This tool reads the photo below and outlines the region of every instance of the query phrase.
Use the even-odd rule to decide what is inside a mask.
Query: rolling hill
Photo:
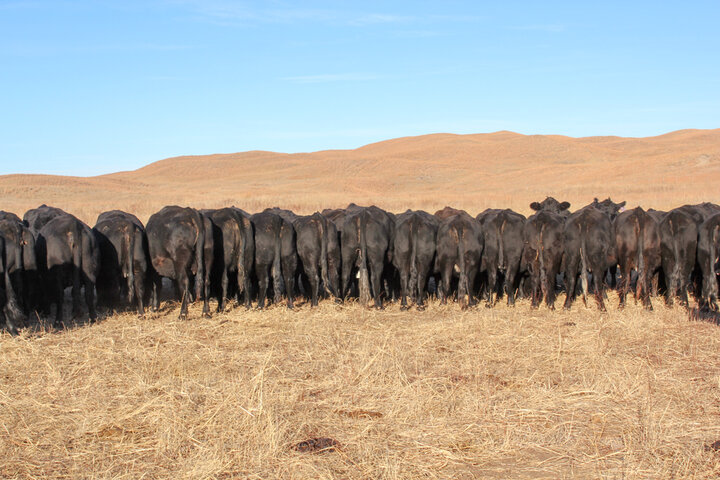
[[[136,170],[93,177],[72,177],[41,175],[0,175],[0,208],[21,214],[42,203],[59,206],[93,225],[98,212],[118,208],[136,213],[143,221],[167,203],[207,208],[234,204],[251,212],[278,205],[304,214],[327,207],[343,206],[352,201],[361,204],[373,203],[392,211],[421,208],[433,211],[446,205],[464,208],[474,214],[488,207],[509,207],[528,214],[528,202],[552,195],[580,207],[598,196],[628,201],[628,206],[639,205],[663,209],[686,203],[720,200],[716,186],[720,180],[720,130],[682,130],[654,137],[638,138],[610,137],[575,138],[556,135],[524,135],[506,131],[473,135],[435,134],[389,140],[350,150],[334,150],[291,154],[260,151],[167,158]]]

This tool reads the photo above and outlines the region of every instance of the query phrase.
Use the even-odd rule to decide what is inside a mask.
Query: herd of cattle
[[[219,311],[225,311],[228,298],[236,297],[249,309],[253,300],[263,309],[269,294],[276,304],[284,297],[290,309],[298,293],[304,295],[314,307],[320,298],[333,296],[339,301],[356,296],[362,304],[382,308],[383,300],[400,300],[402,308],[408,308],[408,297],[421,310],[429,293],[436,295],[444,302],[453,297],[465,308],[483,297],[491,307],[503,294],[511,306],[519,295],[529,297],[534,308],[544,301],[552,309],[558,292],[567,292],[564,308],[569,309],[577,296],[593,294],[601,310],[605,310],[606,287],[618,288],[621,307],[630,291],[651,310],[651,295],[663,294],[670,305],[676,297],[687,307],[689,290],[700,305],[715,310],[718,290],[716,267],[720,250],[720,206],[710,203],[683,206],[667,212],[639,208],[624,210],[625,202],[597,201],[571,213],[569,204],[550,197],[529,206],[536,212],[528,218],[509,209],[489,209],[472,218],[467,212],[447,207],[433,214],[415,210],[396,215],[375,207],[350,206],[301,217],[288,210],[273,208],[252,215],[236,207],[207,210],[169,206],[152,215],[145,226],[132,214],[116,210],[100,214],[93,229],[64,210],[44,205],[26,212],[22,220],[14,213],[0,212],[0,314],[9,332],[15,334],[31,312],[48,315],[55,304],[55,326],[62,327],[64,290],[72,285],[73,317],[80,314],[82,291],[91,322],[96,319],[96,303],[109,309],[134,308],[143,316],[147,305],[157,311],[163,276],[174,283],[176,297],[181,301],[180,318],[187,318],[188,302],[203,300],[203,315],[210,316],[209,299],[217,298]]]

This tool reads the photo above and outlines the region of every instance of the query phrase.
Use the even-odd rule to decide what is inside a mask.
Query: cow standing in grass
[[[543,299],[550,309],[554,309],[556,295],[555,280],[561,268],[564,251],[564,229],[565,219],[569,214],[570,202],[559,202],[552,197],[548,197],[542,202],[532,202],[529,207],[537,212],[528,218],[523,229],[523,248],[521,264],[521,269],[529,275],[531,298],[531,306],[536,309]]]
[[[393,251],[393,263],[400,275],[401,301],[401,309],[408,309],[407,296],[413,297],[417,310],[424,310],[427,282],[433,271],[439,221],[435,216],[423,211],[413,211],[409,210],[402,214],[397,215]]]
[[[211,222],[195,209],[176,206],[167,206],[151,216],[146,227],[151,261],[155,272],[152,293],[152,310],[157,311],[159,307],[159,296],[161,289],[161,277],[166,277],[175,281],[181,298],[180,319],[187,319],[188,303],[193,298],[203,298],[203,316],[209,317],[209,273],[212,267],[213,238]],[[194,292],[191,291],[190,282],[195,279]]]

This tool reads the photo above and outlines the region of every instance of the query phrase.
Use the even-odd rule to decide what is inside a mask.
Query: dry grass
[[[688,321],[685,310],[658,305],[654,314],[633,306],[603,314],[579,304],[572,312],[531,311],[525,301],[515,308],[459,310],[456,305],[431,304],[426,312],[401,312],[396,305],[380,312],[325,302],[316,310],[302,305],[295,313],[278,306],[264,312],[238,310],[199,320],[199,306],[194,306],[195,320],[176,321],[177,306],[171,306],[159,316],[140,320],[131,315],[115,315],[96,324],[58,332],[25,332],[21,338],[0,337],[0,476],[8,478],[558,478],[708,478],[720,475],[720,453],[705,448],[720,438],[720,330],[713,324]],[[292,446],[314,437],[328,437],[340,442],[340,449],[317,454],[298,452]]]

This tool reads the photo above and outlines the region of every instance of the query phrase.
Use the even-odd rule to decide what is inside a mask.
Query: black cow
[[[216,286],[215,290],[218,296],[218,311],[225,311],[225,300],[228,296],[229,279],[237,277],[237,296],[244,294],[244,304],[246,308],[251,308],[251,279],[255,257],[255,244],[253,228],[249,216],[240,209],[229,207],[212,210],[201,210],[212,221],[214,238],[214,258],[211,277],[212,284]]]
[[[417,310],[424,310],[424,303],[428,278],[433,272],[433,263],[436,252],[437,231],[440,223],[436,217],[424,211],[413,211],[409,210],[397,216],[393,249],[393,263],[399,273],[401,293],[401,309],[407,309],[407,295],[414,297]]]
[[[688,295],[687,291],[696,262],[696,256],[698,232],[698,226],[693,217],[681,209],[675,209],[665,215],[659,225],[661,244],[661,258],[666,288],[666,304],[672,305],[675,297],[679,295],[682,305],[688,306]]]
[[[699,264],[702,275],[702,288],[700,296],[700,304],[709,306],[713,310],[717,310],[718,284],[717,275],[718,257],[720,254],[720,214],[715,214],[707,219],[700,225],[699,230],[697,250],[697,260]]]
[[[660,236],[658,224],[655,219],[640,207],[625,211],[617,216],[614,221],[615,240],[618,263],[620,267],[622,282],[619,293],[620,299],[620,308],[624,307],[627,293],[631,288],[631,274],[633,270],[637,271],[637,278],[635,292],[635,299],[640,298],[647,309],[652,310],[652,304],[650,299],[651,281],[661,265],[661,255]]]
[[[605,312],[604,295],[604,278],[608,270],[617,264],[615,241],[615,235],[610,217],[604,212],[591,205],[574,212],[566,219],[564,235],[565,249],[564,258],[566,289],[567,294],[563,309],[570,309],[574,299],[578,276],[581,282],[584,301],[586,305],[589,286],[589,274],[592,273],[593,290],[600,310]]]
[[[43,226],[56,217],[69,214],[63,210],[56,207],[52,207],[44,204],[34,209],[28,210],[23,217],[23,223],[29,228],[32,233],[36,236]]]
[[[528,273],[531,295],[531,306],[536,309],[543,299],[548,307],[553,311],[556,297],[555,284],[556,278],[561,268],[564,250],[564,217],[570,205],[568,202],[560,202],[549,196],[542,202],[532,202],[530,207],[537,212],[526,220],[523,230],[523,247],[521,263],[521,271]]]
[[[11,300],[16,299],[25,315],[29,314],[31,310],[38,306],[40,290],[35,245],[35,237],[26,225],[14,214],[0,211],[0,235],[5,239],[6,267],[9,279],[6,285],[6,294]]]
[[[466,213],[462,213],[448,217],[442,221],[438,229],[437,238],[436,270],[440,272],[442,281],[441,294],[441,303],[445,304],[450,293],[450,287],[454,271],[458,274],[458,299],[463,309],[475,304],[474,292],[474,286],[481,262],[484,243],[484,239],[479,222]]]
[[[294,225],[296,232],[296,246],[304,274],[303,278],[310,284],[310,294],[311,306],[317,306],[321,283],[325,291],[338,298],[340,297],[339,289],[340,263],[340,248],[337,229],[334,223],[321,214],[317,212],[309,216],[300,216],[296,218]]]
[[[296,236],[294,227],[291,223],[272,211],[265,211],[251,216],[251,220],[254,226],[255,236],[255,271],[258,281],[258,309],[264,309],[270,275],[273,280],[274,303],[280,303],[283,284],[286,295],[288,308],[292,309],[294,305],[295,281],[295,275],[297,268]]]
[[[135,304],[138,315],[144,317],[146,297],[150,280],[153,274],[149,270],[151,266],[148,241],[144,226],[136,216],[119,210],[113,210],[99,214],[93,230],[97,240],[101,256],[100,271],[97,283],[98,303],[102,304],[111,308],[117,308],[120,302],[120,297],[124,297],[128,305]]]
[[[72,286],[72,314],[75,319],[80,314],[80,290],[82,284],[85,294],[85,301],[88,309],[90,321],[94,322],[97,318],[95,306],[95,286],[100,268],[100,250],[91,228],[70,214],[59,214],[45,224],[38,233],[36,244],[38,262],[48,298],[46,300],[57,305],[54,326],[62,327],[64,292],[65,286]]]
[[[214,244],[212,234],[212,226],[208,218],[195,209],[176,206],[167,206],[151,216],[146,225],[150,257],[155,274],[153,279],[152,298],[152,310],[157,311],[159,307],[159,296],[161,289],[161,277],[166,277],[175,281],[181,297],[180,319],[187,319],[188,303],[193,295],[189,284],[194,275],[194,298],[203,298],[203,316],[210,317],[209,300],[209,277],[212,267]]]
[[[391,266],[395,229],[395,223],[394,216],[375,206],[361,207],[351,204],[347,209],[341,232],[342,274],[342,294],[343,298],[348,296],[352,279],[351,274],[357,271],[359,282],[359,298],[362,305],[367,306],[371,293],[376,308],[382,308],[381,290],[383,286],[383,280],[387,280],[390,275],[387,268]]]
[[[486,273],[487,279],[485,291],[488,306],[493,306],[497,299],[496,293],[498,289],[498,273],[503,279],[503,285],[501,291],[507,295],[508,305],[514,305],[515,299],[515,291],[518,286],[520,265],[524,243],[523,238],[523,231],[526,218],[522,215],[511,210],[488,209],[476,216],[484,236],[484,249],[480,271]]]

